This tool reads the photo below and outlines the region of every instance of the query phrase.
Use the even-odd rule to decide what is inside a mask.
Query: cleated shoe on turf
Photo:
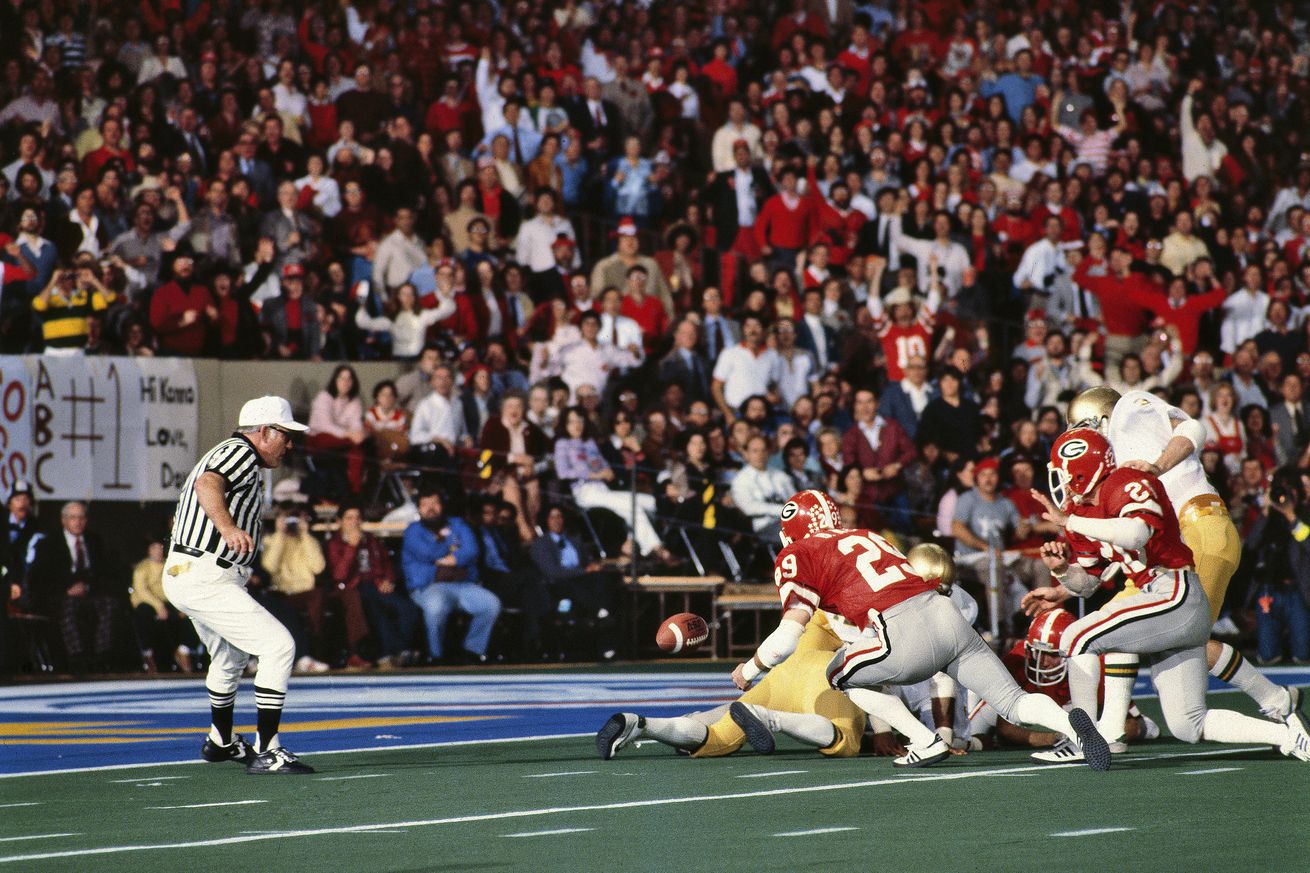
[[[732,720],[743,732],[747,741],[758,754],[771,756],[776,747],[774,735],[769,726],[767,716],[762,717],[755,706],[738,701],[730,705],[729,714]]]
[[[310,774],[316,772],[313,768],[301,762],[297,756],[282,747],[276,747],[256,756],[247,764],[246,773],[253,775],[293,775]]]
[[[1110,768],[1111,756],[1108,744],[1097,728],[1092,718],[1082,708],[1074,707],[1069,713],[1070,724],[1078,735],[1082,753],[1089,767],[1097,771],[1105,771]]]
[[[1085,763],[1086,759],[1082,749],[1075,743],[1066,737],[1060,737],[1055,746],[1048,750],[1032,753],[1030,757],[1039,763],[1046,764],[1062,764]]]
[[[1110,741],[1107,745],[1110,753],[1113,755],[1123,754],[1129,751],[1129,746],[1124,740],[1116,740],[1114,741]]]
[[[937,763],[949,756],[950,748],[940,736],[934,735],[933,741],[925,746],[910,745],[905,755],[894,758],[892,763],[894,767],[916,768],[927,767]]]
[[[1310,762],[1310,720],[1301,712],[1294,710],[1287,718],[1288,736],[1278,750],[1286,756],[1295,758],[1302,761]]]
[[[202,746],[201,753],[203,759],[208,762],[213,763],[232,761],[247,765],[255,756],[254,750],[244,739],[241,734],[237,733],[232,736],[232,742],[225,746],[214,742],[211,736],[207,736]]]
[[[645,719],[632,713],[616,713],[601,727],[596,736],[596,748],[602,760],[609,760],[623,748],[640,736],[645,724]]]
[[[1139,716],[1141,723],[1141,740],[1148,741],[1158,739],[1161,735],[1161,731],[1159,725],[1147,716],[1143,714]]]

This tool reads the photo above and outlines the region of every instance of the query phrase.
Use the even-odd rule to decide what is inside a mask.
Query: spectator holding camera
[[[317,577],[327,566],[321,546],[308,529],[308,525],[299,510],[292,508],[278,514],[275,521],[275,531],[265,539],[260,564],[267,573],[271,591],[282,596],[292,608],[305,614],[310,632],[309,647],[320,654],[323,650],[322,630],[324,607],[322,590],[317,587]],[[325,672],[329,666],[309,651],[302,651],[294,667],[300,672]]]
[[[1247,541],[1256,541],[1255,585],[1248,596],[1255,608],[1259,660],[1263,664],[1274,664],[1282,661],[1286,652],[1296,662],[1310,661],[1310,527],[1304,519],[1305,501],[1299,474],[1294,470],[1281,470],[1276,473],[1268,491],[1263,517],[1251,531]]]

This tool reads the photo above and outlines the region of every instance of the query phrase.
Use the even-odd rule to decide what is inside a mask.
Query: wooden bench
[[[724,576],[662,576],[644,575],[637,578],[635,585],[628,584],[628,590],[632,596],[631,623],[631,638],[639,653],[641,648],[639,640],[642,598],[656,595],[660,621],[668,617],[667,596],[672,595],[682,595],[682,612],[691,612],[691,596],[704,594],[710,597],[710,608],[707,619],[710,630],[710,638],[705,649],[713,660],[718,658],[717,641],[717,616],[719,593],[725,582]]]
[[[743,585],[729,586],[717,599],[717,608],[714,625],[723,624],[725,631],[725,655],[732,659],[739,654],[752,654],[763,638],[762,614],[771,611],[781,612],[781,606],[776,587],[771,585]],[[736,643],[734,632],[734,613],[748,611],[754,614],[754,637],[751,643]]]

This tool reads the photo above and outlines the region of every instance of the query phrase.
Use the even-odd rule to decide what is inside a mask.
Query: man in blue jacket
[[[463,643],[464,659],[474,663],[485,663],[487,645],[501,606],[500,599],[479,584],[478,567],[479,547],[475,533],[463,519],[445,516],[441,493],[426,488],[419,496],[418,506],[420,519],[410,524],[404,533],[401,560],[410,597],[424,612],[431,660],[441,660],[443,653],[443,635],[450,612],[455,609],[468,613],[472,620]]]

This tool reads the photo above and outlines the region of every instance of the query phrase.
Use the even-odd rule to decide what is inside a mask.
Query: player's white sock
[[[1068,713],[1051,698],[1043,694],[1031,694],[1025,694],[1018,699],[1011,714],[1017,723],[1028,726],[1058,732],[1076,743],[1080,742],[1069,721]]]
[[[834,724],[823,716],[811,713],[807,714],[787,712],[769,709],[758,705],[748,704],[758,716],[764,720],[772,731],[786,735],[805,744],[819,748],[825,748],[836,742],[837,732]]]
[[[850,700],[870,715],[881,719],[890,725],[892,729],[904,736],[915,746],[925,746],[931,744],[936,738],[935,733],[924,725],[915,715],[911,713],[899,697],[865,688],[850,688],[845,691]]]
[[[1067,676],[1072,706],[1080,708],[1090,715],[1094,715],[1099,711],[1097,698],[1100,681],[1100,657],[1095,654],[1084,654],[1067,658]]]
[[[1273,683],[1249,663],[1241,653],[1228,644],[1210,640],[1207,649],[1207,655],[1219,648],[1214,665],[1209,668],[1210,675],[1242,691],[1256,701],[1264,715],[1282,720],[1290,713],[1290,697],[1286,689]]]
[[[705,725],[691,718],[683,716],[671,718],[646,718],[644,729],[637,729],[630,739],[636,739],[642,736],[648,736],[673,747],[690,750],[694,750],[705,744],[709,732]]]
[[[1285,725],[1245,715],[1230,710],[1212,709],[1207,711],[1203,724],[1201,738],[1208,741],[1228,743],[1257,743],[1279,747],[1287,737],[1287,729]]]
[[[1104,704],[1097,726],[1099,731],[1108,742],[1120,741],[1125,732],[1125,723],[1131,701],[1132,690],[1137,676],[1139,658],[1136,654],[1111,653],[1104,656]]]

